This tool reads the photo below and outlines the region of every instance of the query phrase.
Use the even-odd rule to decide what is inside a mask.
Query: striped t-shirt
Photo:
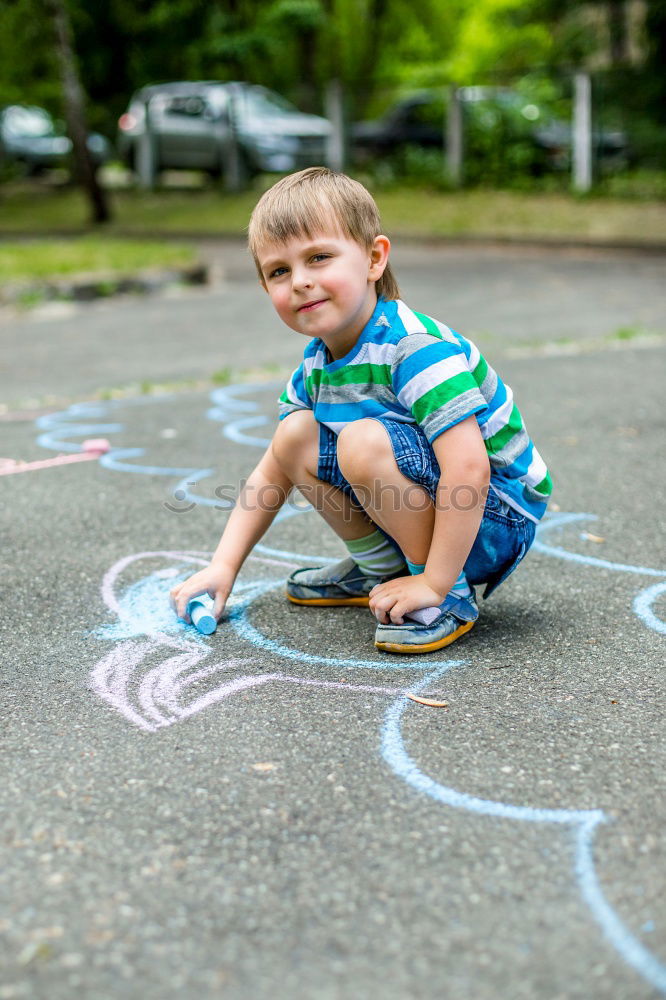
[[[491,368],[472,342],[431,318],[408,308],[403,301],[380,301],[352,350],[340,360],[332,360],[323,340],[313,339],[305,349],[303,362],[294,373],[280,399],[280,419],[298,409],[312,409],[316,419],[337,434],[348,423],[364,417],[379,417],[420,425],[429,442],[472,414],[476,415],[490,461],[492,486],[503,500],[535,522],[544,514],[552,486],[548,470],[529,436],[511,390]]]

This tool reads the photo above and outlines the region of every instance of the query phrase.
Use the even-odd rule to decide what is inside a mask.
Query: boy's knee
[[[338,435],[337,448],[338,463],[343,474],[347,480],[362,478],[366,473],[376,471],[383,460],[394,460],[390,439],[386,430],[379,421],[369,418],[363,418],[347,424]]]
[[[279,465],[285,469],[301,461],[304,454],[312,450],[313,446],[318,449],[319,426],[311,410],[299,410],[290,414],[279,423],[272,440],[272,452]]]

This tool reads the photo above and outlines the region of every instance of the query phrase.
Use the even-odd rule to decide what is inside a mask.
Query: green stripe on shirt
[[[479,361],[474,369],[473,368],[472,374],[477,385],[481,386],[487,376],[489,367],[482,355],[479,360]]]
[[[476,390],[476,386],[471,384],[470,373],[464,372],[445,381],[434,387],[415,400],[411,408],[413,416],[418,423],[422,423],[427,417],[438,409],[445,406],[472,387]]]
[[[390,386],[392,382],[391,366],[363,363],[350,366],[346,366],[336,371],[327,372],[314,368],[310,375],[305,378],[305,383],[308,393],[313,397],[313,389],[322,385],[341,386],[352,384],[369,384]]]
[[[486,451],[490,454],[496,454],[502,450],[515,435],[523,430],[523,421],[520,413],[514,403],[508,422],[496,434],[485,440]]]
[[[436,337],[441,340],[442,339],[442,335],[437,324],[431,317],[412,310],[413,313],[423,325],[428,333]]]
[[[552,492],[552,479],[548,473],[533,489],[538,493],[544,496],[549,496]]]

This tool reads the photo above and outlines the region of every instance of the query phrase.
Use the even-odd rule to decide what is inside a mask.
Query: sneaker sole
[[[358,597],[338,598],[298,598],[286,593],[287,599],[292,603],[307,606],[333,607],[340,606],[356,606],[369,607],[369,597],[365,596]]]
[[[463,624],[454,632],[442,639],[430,643],[420,644],[409,644],[385,642],[379,642],[375,641],[376,648],[386,652],[404,654],[410,654],[415,655],[432,652],[440,649],[452,643],[469,631],[474,626],[475,621]]]

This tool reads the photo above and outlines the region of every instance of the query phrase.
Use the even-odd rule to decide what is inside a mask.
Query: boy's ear
[[[378,235],[373,242],[370,251],[370,265],[368,277],[370,281],[377,281],[382,275],[388,263],[389,255],[391,246],[390,241],[385,235]]]

